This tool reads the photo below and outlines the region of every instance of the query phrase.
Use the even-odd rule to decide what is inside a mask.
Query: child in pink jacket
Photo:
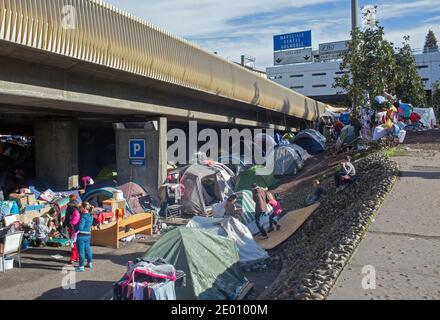
[[[72,249],[70,259],[70,263],[73,264],[79,261],[79,255],[76,244],[77,236],[79,232],[80,231],[75,231],[75,227],[79,224],[81,217],[81,216],[80,212],[78,208],[75,208],[72,213],[70,217],[69,229],[70,237],[72,245]]]
[[[282,214],[283,210],[279,202],[274,198],[272,194],[268,192],[267,195],[268,200],[268,204],[272,207],[273,211],[274,212],[270,215],[269,220],[270,224],[269,231],[270,232],[274,230],[273,225],[275,225],[277,231],[281,229],[281,227],[278,223],[277,218]]]

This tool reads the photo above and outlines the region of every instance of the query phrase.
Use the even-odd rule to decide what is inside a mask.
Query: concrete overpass
[[[78,155],[76,133],[78,119],[107,119],[111,122],[157,120],[161,127],[153,126],[159,134],[152,135],[150,126],[144,127],[146,139],[156,139],[153,144],[155,157],[149,159],[158,173],[146,180],[152,185],[163,179],[165,172],[166,133],[168,123],[186,121],[192,119],[208,124],[229,125],[283,129],[287,127],[298,128],[301,121],[314,121],[325,111],[325,105],[263,78],[244,68],[219,57],[131,15],[123,12],[101,1],[91,0],[0,0],[0,125],[4,127],[11,124],[11,119],[19,119],[22,124],[31,123],[36,141],[36,157],[37,175],[45,178],[56,185],[64,184],[67,178],[78,173],[77,159]],[[119,173],[129,171],[132,179],[134,170],[118,160]],[[134,176],[144,175],[136,168]],[[123,173],[123,181],[128,179],[128,173]],[[59,158],[66,160],[60,164]]]

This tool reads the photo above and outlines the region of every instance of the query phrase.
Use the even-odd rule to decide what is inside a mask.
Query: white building
[[[277,66],[267,68],[267,77],[284,86],[320,101],[331,103],[341,102],[343,97],[336,95],[342,88],[333,88],[334,78],[341,75],[340,66],[340,61],[334,61],[330,62],[321,62],[297,64]],[[432,84],[440,80],[440,52],[433,52],[429,53],[420,53],[415,55],[416,61],[420,76],[424,82],[426,91],[430,93],[432,89]]]

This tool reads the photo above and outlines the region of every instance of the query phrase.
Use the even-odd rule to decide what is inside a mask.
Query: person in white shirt
[[[337,191],[338,191],[343,187],[353,181],[353,177],[356,176],[356,170],[354,166],[351,162],[351,158],[348,156],[342,160],[341,165],[341,171],[337,172],[335,175],[335,183]]]

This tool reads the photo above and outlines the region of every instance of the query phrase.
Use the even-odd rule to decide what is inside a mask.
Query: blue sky
[[[142,18],[164,29],[191,41],[210,51],[215,51],[228,60],[238,61],[241,54],[248,54],[257,58],[256,66],[262,68],[273,65],[273,35],[312,29],[313,45],[316,49],[320,43],[348,39],[351,26],[351,0],[188,0],[105,0],[117,7]],[[404,35],[410,35],[413,48],[422,48],[428,29],[433,29],[440,42],[440,0],[359,0],[360,5],[378,5],[378,18],[385,29],[386,37],[397,45],[401,43]]]

